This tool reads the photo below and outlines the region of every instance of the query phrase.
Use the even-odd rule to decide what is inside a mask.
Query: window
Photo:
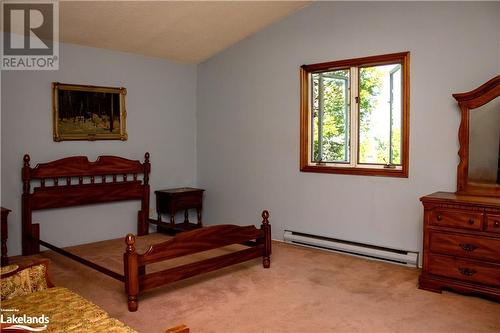
[[[392,54],[301,66],[301,114],[300,161],[301,171],[401,177],[408,177],[409,104],[409,52]]]

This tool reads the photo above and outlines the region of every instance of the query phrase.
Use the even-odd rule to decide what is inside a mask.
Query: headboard
[[[137,161],[115,156],[99,156],[95,162],[90,162],[86,156],[73,156],[45,163],[37,164],[34,168],[30,167],[30,156],[26,154],[23,159],[22,178],[23,184],[22,207],[23,246],[23,255],[29,255],[39,252],[39,224],[32,224],[32,211],[37,210],[129,200],[141,200],[141,209],[138,214],[138,235],[148,234],[149,198],[150,194],[149,179],[150,168],[149,153],[146,153],[144,163]]]

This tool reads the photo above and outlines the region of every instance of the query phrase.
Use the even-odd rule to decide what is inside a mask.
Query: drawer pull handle
[[[437,217],[437,221],[442,221],[443,218],[442,215],[438,215]]]
[[[459,245],[464,251],[471,252],[475,250],[476,248],[477,250],[477,246],[473,244],[466,244],[460,243]]]
[[[461,274],[465,276],[471,276],[477,273],[477,271],[473,269],[463,267],[459,267],[458,269]]]
[[[473,220],[472,218],[468,220],[468,223],[471,225],[475,224],[474,223],[474,218]]]
[[[493,224],[494,226],[494,228],[500,228],[500,221],[496,220],[495,220]]]

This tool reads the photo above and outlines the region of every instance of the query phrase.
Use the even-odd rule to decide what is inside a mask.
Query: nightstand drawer
[[[500,215],[487,214],[486,217],[486,231],[500,233]]]
[[[483,213],[477,212],[473,212],[465,210],[455,210],[439,209],[435,209],[430,213],[429,220],[430,224],[440,226],[458,227],[467,229],[480,230],[482,229]]]
[[[201,207],[202,203],[202,199],[201,195],[198,196],[194,195],[196,196],[188,196],[180,197],[176,200],[175,205],[175,206],[178,210]]]
[[[446,256],[437,255],[429,255],[429,272],[432,274],[457,279],[471,282],[475,282],[487,285],[496,286],[500,286],[500,265],[494,264],[483,263],[475,261],[455,258]]]
[[[452,234],[430,231],[430,249],[432,253],[446,254],[468,258],[473,258],[500,263],[500,239],[490,238],[468,235]]]

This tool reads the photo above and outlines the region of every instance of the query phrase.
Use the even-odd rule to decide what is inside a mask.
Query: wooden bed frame
[[[41,245],[90,267],[124,283],[127,296],[129,311],[136,311],[138,307],[138,295],[142,292],[159,286],[262,256],[264,268],[270,268],[271,242],[271,227],[268,220],[270,214],[264,210],[262,216],[263,220],[260,230],[254,226],[216,225],[182,233],[167,241],[150,246],[146,252],[140,254],[135,251],[135,235],[129,234],[125,237],[126,249],[124,255],[124,275],[120,274],[76,255],[40,239],[40,225],[32,223],[32,211],[39,210],[129,200],[141,200],[141,209],[138,213],[137,232],[139,236],[149,234],[149,199],[150,195],[149,176],[150,170],[149,153],[145,153],[145,163],[114,156],[100,156],[95,162],[91,162],[84,156],[75,156],[40,164],[33,168],[30,167],[30,156],[25,154],[22,172],[23,189],[22,202],[22,246],[23,256],[39,253]],[[164,270],[147,274],[146,265],[230,245],[244,244],[250,247],[235,252]]]

